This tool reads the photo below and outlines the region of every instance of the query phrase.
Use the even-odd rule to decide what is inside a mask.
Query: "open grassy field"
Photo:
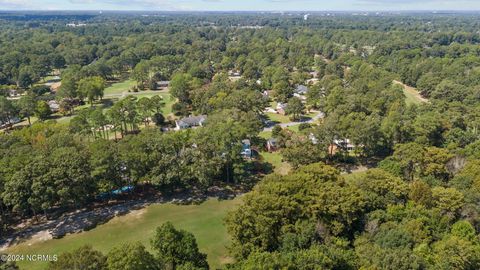
[[[284,115],[272,113],[266,113],[266,116],[272,121],[280,123],[287,123],[292,122],[289,117]]]
[[[405,96],[406,98],[406,103],[409,104],[413,104],[417,105],[428,102],[428,99],[422,97],[417,89],[407,85],[399,81],[394,81],[394,83],[399,85],[403,87]]]
[[[123,82],[114,83],[108,87],[104,89],[104,95],[107,96],[112,95],[121,94],[124,92],[128,92],[129,88],[130,89],[137,84],[136,83],[134,80],[130,79],[129,80],[121,81]]]
[[[115,218],[105,224],[101,225],[90,231],[64,237],[64,238],[35,243],[25,242],[6,251],[10,254],[57,254],[75,249],[86,244],[90,244],[96,249],[106,253],[115,246],[128,242],[140,241],[150,249],[149,241],[154,232],[155,228],[168,221],[172,222],[176,227],[191,232],[195,235],[201,251],[207,254],[211,270],[231,261],[227,254],[226,247],[230,241],[223,222],[227,212],[236,208],[241,202],[241,197],[236,199],[221,201],[212,198],[200,205],[194,205],[182,206],[170,204],[155,204],[141,210],[135,211],[125,216]],[[21,269],[30,270],[44,269],[46,264],[24,262],[19,264]]]
[[[267,152],[260,152],[261,155],[265,161],[273,165],[274,167],[274,173],[285,175],[289,173],[291,169],[291,165],[286,162],[282,162],[282,156],[280,152],[275,152],[271,153]]]
[[[286,129],[288,129],[296,133],[300,132],[299,131],[299,125],[293,125],[295,126],[290,126]]]

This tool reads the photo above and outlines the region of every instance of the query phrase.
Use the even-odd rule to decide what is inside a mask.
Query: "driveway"
[[[283,128],[287,128],[293,126],[299,125],[303,123],[313,123],[319,120],[319,119],[323,119],[325,116],[325,114],[323,112],[317,111],[317,114],[313,117],[309,119],[308,120],[295,122],[283,123],[278,124],[279,126]],[[275,125],[269,127],[265,127],[263,131],[272,131],[274,126],[277,126]]]

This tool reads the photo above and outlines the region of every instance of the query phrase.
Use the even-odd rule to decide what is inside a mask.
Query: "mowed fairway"
[[[172,222],[177,228],[187,230],[195,235],[201,251],[207,254],[211,270],[231,261],[227,254],[226,248],[230,241],[225,227],[223,223],[227,212],[233,210],[242,202],[238,197],[233,200],[223,200],[211,199],[199,205],[182,206],[170,204],[155,204],[141,210],[135,211],[125,216],[116,218],[105,224],[101,225],[90,231],[68,236],[61,239],[49,240],[44,242],[32,243],[27,242],[7,250],[7,254],[59,254],[63,252],[72,250],[87,244],[91,245],[96,249],[106,253],[115,246],[128,242],[140,241],[148,248],[150,248],[150,239],[153,235],[155,228],[168,221]],[[19,263],[20,269],[31,270],[44,269],[46,264],[42,263],[24,263]]]
[[[136,85],[136,82],[133,80],[129,79],[121,82],[114,83],[108,87],[104,90],[104,95],[107,96],[115,95],[119,95],[125,92],[128,92],[132,87]]]
[[[423,97],[422,97],[418,90],[399,81],[394,80],[394,84],[396,84],[402,86],[404,90],[404,92],[406,99],[406,103],[408,104],[412,104],[419,105],[423,103],[427,103],[428,101],[429,100]]]

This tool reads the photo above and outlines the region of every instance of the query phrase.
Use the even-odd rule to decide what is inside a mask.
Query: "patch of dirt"
[[[53,237],[49,231],[40,231],[34,235],[26,242],[29,246],[36,243],[41,242],[42,242],[53,239]]]
[[[57,92],[61,86],[61,82],[55,82],[57,83],[53,83],[50,87],[52,91]]]
[[[139,219],[143,217],[143,216],[146,212],[146,208],[142,208],[144,209],[135,210],[133,211],[129,214],[126,216],[130,216],[136,219]]]
[[[227,256],[223,256],[218,260],[220,260],[220,264],[222,265],[231,264],[235,262],[234,258],[232,257]]]

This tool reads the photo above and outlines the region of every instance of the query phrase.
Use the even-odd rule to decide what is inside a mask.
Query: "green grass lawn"
[[[399,81],[394,80],[394,84],[396,84],[402,86],[405,97],[406,97],[406,101],[407,105],[418,105],[429,102],[428,101],[428,100],[421,96],[419,92],[416,88],[406,85],[403,83]]]
[[[121,94],[124,92],[128,92],[129,88],[130,89],[137,84],[136,83],[134,80],[129,79],[127,80],[121,82],[115,83],[114,83],[108,87],[104,90],[104,95],[107,96],[112,95]]]
[[[263,131],[259,133],[259,137],[266,139],[270,139],[272,136],[272,132],[270,131]]]
[[[58,254],[75,249],[83,245],[88,244],[101,251],[106,253],[114,247],[123,243],[139,241],[150,248],[149,242],[154,233],[155,228],[168,221],[172,222],[177,228],[187,230],[195,235],[201,251],[207,254],[211,269],[215,269],[231,261],[227,254],[227,247],[230,241],[223,222],[227,212],[236,208],[241,202],[240,197],[233,200],[219,201],[215,199],[211,199],[200,205],[181,206],[170,204],[154,204],[142,210],[135,211],[125,216],[116,218],[87,232],[67,236],[61,239],[50,240],[42,242],[32,243],[26,242],[7,250],[8,254]],[[23,262],[19,263],[20,269],[31,270],[44,269],[46,264]]]
[[[284,162],[283,163],[281,154],[277,151],[272,153],[266,152],[262,152],[260,153],[264,160],[265,161],[273,165],[274,167],[274,173],[285,175],[291,170],[291,166],[286,162]]]
[[[423,103],[422,101],[418,99],[417,95],[416,95],[410,91],[404,90],[404,93],[406,98],[406,102],[408,105],[413,104],[418,105]]]
[[[287,123],[291,122],[290,118],[287,116],[279,114],[271,113],[266,113],[265,115],[271,120],[275,122],[282,123]]]
[[[286,128],[296,133],[300,132],[299,131],[299,125],[293,125],[295,126],[290,126]]]

